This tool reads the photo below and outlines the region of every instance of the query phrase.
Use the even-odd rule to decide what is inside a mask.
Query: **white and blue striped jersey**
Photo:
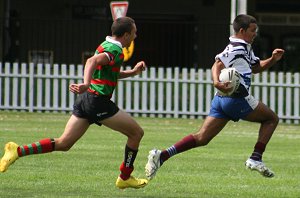
[[[224,64],[226,68],[230,67],[234,67],[239,73],[241,77],[240,82],[246,89],[249,94],[249,89],[251,85],[251,79],[252,71],[251,67],[256,64],[259,63],[260,59],[254,55],[254,53],[252,49],[251,44],[245,42],[244,40],[232,37],[229,38],[230,42],[226,47],[224,51],[217,55],[216,55],[215,59],[219,59]]]

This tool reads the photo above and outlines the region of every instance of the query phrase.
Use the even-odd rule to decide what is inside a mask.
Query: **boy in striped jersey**
[[[107,36],[105,41],[96,49],[95,55],[88,59],[85,65],[84,74],[84,82],[80,84],[71,84],[69,87],[70,91],[80,95],[76,99],[71,117],[67,123],[63,134],[58,138],[47,138],[31,144],[20,146],[13,142],[10,142],[5,145],[5,153],[0,162],[0,172],[5,172],[9,166],[21,157],[33,154],[46,153],[56,151],[68,151],[87,130],[91,124],[104,125],[125,135],[128,137],[125,149],[124,160],[121,164],[120,169],[121,172],[116,182],[116,186],[121,189],[128,188],[141,188],[148,184],[148,180],[135,178],[131,174],[134,168],[133,164],[137,154],[139,145],[144,133],[143,130],[132,117],[117,107],[115,103],[110,100],[119,79],[128,77],[140,74],[147,67],[143,61],[137,63],[133,69],[124,71],[119,71],[123,62],[124,56],[122,49],[124,47],[129,47],[130,43],[136,38],[136,27],[135,22],[132,18],[126,17],[122,17],[115,20],[111,26],[112,36]]]
[[[229,82],[225,83],[219,81],[220,72],[224,68],[234,67],[241,77],[239,87],[231,96],[223,96],[217,93],[214,97],[211,104],[210,112],[199,131],[194,134],[188,135],[170,147],[164,150],[160,150],[154,149],[149,152],[148,161],[145,167],[146,176],[150,179],[154,177],[158,169],[166,160],[175,155],[186,151],[193,148],[207,145],[225,126],[230,120],[237,121],[240,119],[260,123],[260,127],[258,135],[258,139],[254,147],[253,153],[245,163],[246,167],[252,170],[256,170],[266,177],[273,177],[274,173],[262,163],[262,155],[279,121],[278,117],[272,110],[249,94],[249,90],[251,85],[251,77],[252,73],[259,73],[269,68],[282,58],[284,50],[280,49],[276,49],[272,52],[272,56],[265,60],[261,60],[253,54],[251,45],[257,34],[257,26],[255,17],[247,15],[238,15],[233,22],[234,35],[229,38],[230,42],[222,53],[218,54],[212,67],[212,73],[213,83],[216,88],[224,93],[229,93],[232,87],[228,86]]]

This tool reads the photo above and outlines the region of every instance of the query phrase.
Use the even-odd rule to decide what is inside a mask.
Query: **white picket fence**
[[[149,67],[142,75],[131,78],[124,79],[119,81],[117,88],[112,98],[120,108],[136,116],[167,117],[202,118],[209,113],[210,103],[216,90],[212,85],[211,76],[211,71],[200,69],[159,68]],[[82,82],[83,72],[83,65],[72,65],[58,64],[50,65],[34,64],[0,63],[0,89],[1,93],[0,104],[0,109],[5,110],[13,110],[35,112],[71,112],[76,95],[68,91],[69,84],[75,82]],[[262,101],[278,114],[282,122],[299,124],[300,119],[299,110],[300,94],[299,73],[267,72],[254,75],[251,92],[254,96]]]

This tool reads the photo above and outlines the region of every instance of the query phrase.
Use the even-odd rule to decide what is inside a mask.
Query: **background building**
[[[5,0],[0,2],[0,58],[1,62],[31,62],[77,64],[83,64],[87,57],[91,56],[98,45],[104,39],[106,35],[110,35],[110,27],[112,20],[109,4],[111,0],[53,0],[49,1],[29,0]],[[146,61],[149,66],[158,67],[172,67],[177,66],[181,67],[208,68],[213,64],[215,55],[223,50],[228,41],[230,33],[231,1],[227,0],[192,0],[180,1],[166,0],[162,1],[156,0],[129,0],[129,6],[127,14],[135,19],[138,30],[133,57],[126,64],[131,65],[141,59]],[[271,51],[276,47],[284,48],[286,52],[284,59],[273,69],[285,71],[299,71],[300,59],[299,53],[300,49],[300,14],[300,2],[296,0],[252,0],[247,2],[247,12],[258,19],[259,35],[254,44],[254,50],[262,59],[271,55]]]

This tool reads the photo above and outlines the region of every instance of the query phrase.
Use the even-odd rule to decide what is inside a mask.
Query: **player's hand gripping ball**
[[[229,96],[233,94],[238,88],[240,84],[240,75],[235,68],[225,68],[223,69],[222,69],[220,74],[219,77],[220,82],[230,82],[229,85],[229,86],[233,88],[229,91],[230,92],[225,93],[219,90],[219,93],[224,96]]]

